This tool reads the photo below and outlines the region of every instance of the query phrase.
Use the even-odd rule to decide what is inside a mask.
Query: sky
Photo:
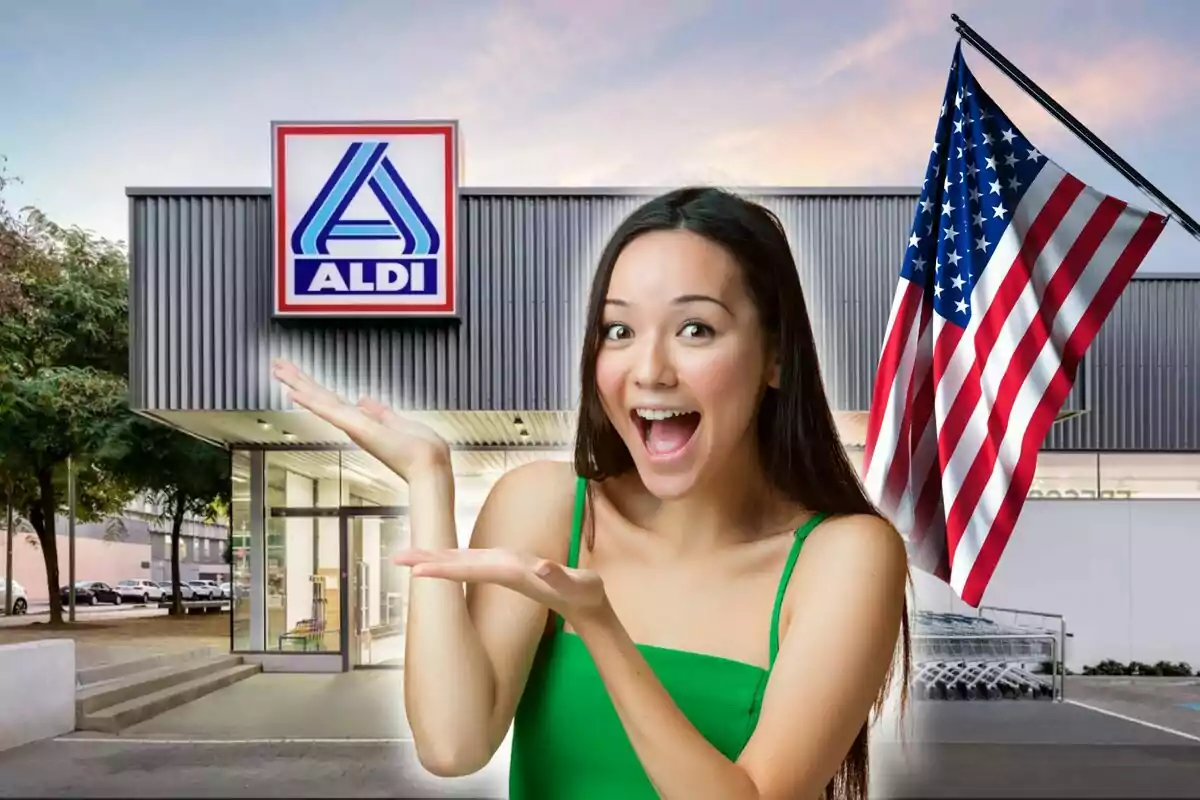
[[[826,3],[773,0],[496,0],[325,0],[205,0],[191,3],[141,0],[0,0],[0,74],[6,75],[0,118],[0,154],[20,183],[6,193],[11,206],[36,205],[55,219],[119,240],[127,238],[126,186],[269,186],[271,120],[459,120],[464,156],[463,186],[663,186],[697,181],[732,186],[915,186],[922,178],[957,37],[949,14],[955,12],[1192,217],[1200,219],[1200,1],[1191,0],[842,0]],[[964,47],[975,77],[1038,149],[1089,184],[1145,209],[1158,207],[975,51]],[[1172,223],[1145,262],[1143,272],[1200,272],[1200,242]]]

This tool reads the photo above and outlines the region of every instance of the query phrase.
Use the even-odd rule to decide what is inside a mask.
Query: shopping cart
[[[917,612],[913,637],[914,691],[918,697],[931,700],[1022,699],[1061,699],[1062,689],[1059,671],[1056,667],[1060,659],[1060,635],[1051,629],[1028,625],[1007,625],[981,617],[949,613]],[[1049,673],[1040,671],[1047,662],[1053,666]]]

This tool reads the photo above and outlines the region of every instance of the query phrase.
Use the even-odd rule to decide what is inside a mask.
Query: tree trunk
[[[52,625],[61,625],[63,621],[63,605],[60,592],[56,529],[56,513],[57,505],[52,470],[48,468],[38,472],[39,496],[36,503],[29,509],[29,520],[37,534],[44,559],[50,607],[50,621]]]
[[[182,601],[179,556],[179,542],[185,511],[185,496],[178,492],[174,498],[174,504],[171,535],[170,540],[171,554],[172,608],[171,615],[182,616]]]

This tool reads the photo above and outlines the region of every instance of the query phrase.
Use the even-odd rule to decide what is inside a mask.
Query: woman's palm
[[[351,404],[337,394],[319,385],[292,363],[284,360],[276,360],[273,375],[288,388],[291,400],[346,433],[349,438],[406,480],[410,480],[412,469],[424,464],[450,458],[447,442],[428,426],[396,414],[382,404],[367,398],[360,399],[357,404]]]

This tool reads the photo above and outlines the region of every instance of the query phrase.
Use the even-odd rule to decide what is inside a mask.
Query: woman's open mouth
[[[701,413],[684,409],[639,408],[630,413],[638,428],[647,452],[653,460],[669,460],[678,456],[684,451],[693,438],[701,420]]]

